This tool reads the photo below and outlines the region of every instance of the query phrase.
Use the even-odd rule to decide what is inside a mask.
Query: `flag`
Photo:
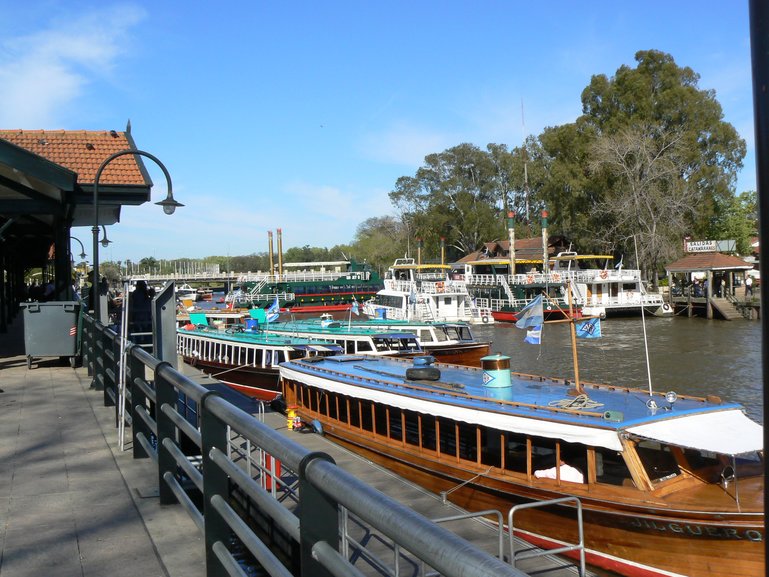
[[[269,307],[266,311],[267,315],[267,322],[272,322],[276,321],[279,317],[279,311],[280,313],[278,297],[276,296],[274,301]]]
[[[542,325],[531,326],[527,331],[527,334],[523,341],[530,344],[541,344],[541,339]]]
[[[539,295],[533,299],[519,312],[516,327],[521,329],[531,327],[540,326],[544,323],[542,295]]]
[[[623,266],[624,253],[621,257],[619,262],[615,265],[615,269],[620,270],[624,267]]]
[[[601,338],[601,329],[600,318],[593,318],[575,323],[576,336],[580,338]]]
[[[353,301],[351,309],[351,312],[355,314],[356,316],[359,315],[359,307],[356,299],[353,296]]]

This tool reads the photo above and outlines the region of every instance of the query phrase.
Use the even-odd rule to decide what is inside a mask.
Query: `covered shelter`
[[[18,304],[26,298],[26,279],[32,269],[41,269],[40,283],[51,283],[54,289],[49,301],[73,300],[72,271],[73,260],[70,251],[70,231],[72,227],[95,225],[93,199],[96,174],[102,163],[114,153],[136,147],[131,135],[130,122],[125,131],[45,130],[0,130],[0,269],[3,273],[0,283],[0,331],[5,331],[8,322],[18,312]],[[139,155],[126,154],[105,166],[98,183],[99,226],[119,223],[121,207],[125,205],[139,205],[150,200],[152,181]]]
[[[746,273],[754,267],[739,257],[718,252],[689,253],[682,258],[667,265],[666,270],[670,292],[671,303],[673,307],[687,305],[690,315],[695,305],[704,306],[707,318],[713,318],[713,304],[720,305],[715,299],[722,299],[727,302],[735,298],[735,287],[739,284],[743,284]],[[721,303],[721,309],[727,309],[725,305]]]

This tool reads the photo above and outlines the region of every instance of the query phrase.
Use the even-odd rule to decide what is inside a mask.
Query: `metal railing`
[[[211,577],[243,575],[256,568],[272,576],[330,576],[399,575],[398,564],[383,571],[382,563],[360,567],[365,557],[358,551],[350,552],[348,536],[339,527],[349,515],[392,542],[395,549],[408,552],[414,563],[444,576],[526,577],[523,573],[367,485],[337,466],[329,455],[304,448],[225,400],[222,396],[196,383],[134,344],[122,342],[115,332],[86,315],[84,319],[84,362],[93,378],[93,386],[104,390],[104,406],[115,406],[116,424],[119,418],[130,428],[134,458],[151,458],[156,462],[160,504],[181,504],[205,536],[206,574]],[[243,446],[248,454],[258,449],[257,466],[244,465]],[[119,367],[121,344],[124,351],[125,367]]]

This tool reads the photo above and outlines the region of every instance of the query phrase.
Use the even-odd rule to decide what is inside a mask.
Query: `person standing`
[[[752,298],[753,292],[752,285],[753,281],[752,277],[749,275],[747,275],[745,281],[745,297],[747,298],[749,294]]]

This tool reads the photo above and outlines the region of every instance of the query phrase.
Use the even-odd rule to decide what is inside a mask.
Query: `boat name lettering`
[[[633,527],[644,529],[649,529],[661,532],[668,532],[693,536],[713,537],[725,539],[747,540],[757,542],[763,541],[763,535],[761,531],[748,529],[749,530],[740,530],[735,528],[721,527],[716,527],[668,522],[662,522],[646,519],[637,518],[630,522]]]

